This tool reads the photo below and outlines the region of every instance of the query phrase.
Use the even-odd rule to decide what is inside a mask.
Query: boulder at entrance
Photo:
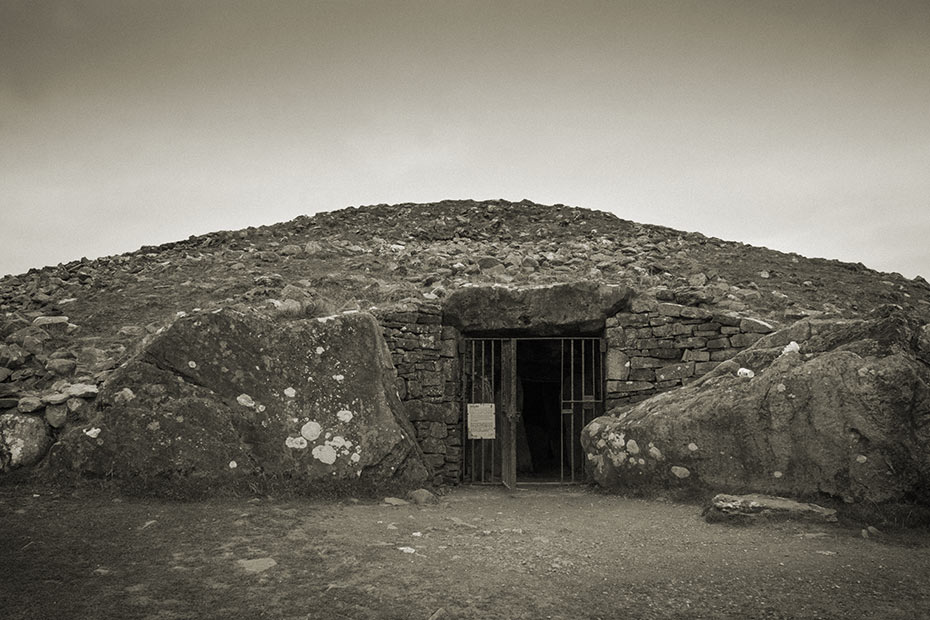
[[[68,430],[50,452],[47,466],[99,476],[157,479],[200,478],[212,483],[250,475],[265,475],[314,482],[364,479],[416,483],[425,480],[427,471],[394,385],[395,372],[375,318],[365,313],[281,322],[227,310],[181,318],[110,378],[99,395],[97,411],[90,416],[88,424]]]
[[[443,322],[465,332],[497,332],[530,333],[541,336],[571,332],[590,333],[604,329],[606,318],[627,307],[632,297],[632,290],[626,287],[605,285],[588,282],[571,283],[518,288],[501,286],[467,286],[453,292],[443,305]]]
[[[806,320],[766,337],[692,384],[596,419],[582,431],[582,442],[587,454],[589,472],[601,486],[616,488],[647,488],[694,485],[725,491],[752,491],[797,496],[826,494],[852,501],[916,500],[930,504],[930,369],[921,342],[922,330],[902,312],[867,320]]]

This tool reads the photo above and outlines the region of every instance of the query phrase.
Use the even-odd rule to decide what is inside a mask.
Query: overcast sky
[[[363,204],[436,201],[448,198],[531,200],[613,211],[617,216],[803,254],[864,263],[879,270],[930,277],[930,1],[722,2],[441,1],[233,2],[0,0],[0,275],[87,256],[93,258],[217,230],[274,223],[305,214]]]

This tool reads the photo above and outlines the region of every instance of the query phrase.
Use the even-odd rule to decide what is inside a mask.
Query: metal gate
[[[516,445],[518,437],[519,419],[522,415],[521,378],[518,373],[519,342],[549,340],[548,350],[558,357],[558,416],[558,482],[567,483],[583,480],[584,454],[580,444],[580,429],[604,412],[604,343],[602,338],[569,337],[564,338],[466,338],[462,357],[463,431],[463,480],[467,482],[513,485],[517,482]]]

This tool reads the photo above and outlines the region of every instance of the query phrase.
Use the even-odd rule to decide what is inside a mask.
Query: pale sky
[[[798,253],[863,263],[878,270],[930,277],[930,1],[697,1],[440,1],[235,2],[143,0],[78,1],[0,0],[0,275],[84,257],[94,258],[213,231],[263,225],[352,205],[436,201],[449,198],[529,200],[612,211],[620,217]]]

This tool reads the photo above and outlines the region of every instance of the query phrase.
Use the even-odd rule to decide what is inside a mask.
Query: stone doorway
[[[584,459],[579,440],[581,428],[604,412],[604,341],[601,337],[581,336],[556,336],[549,337],[487,338],[466,338],[461,362],[463,398],[463,480],[467,482],[513,485],[519,482],[573,483],[584,480]]]

